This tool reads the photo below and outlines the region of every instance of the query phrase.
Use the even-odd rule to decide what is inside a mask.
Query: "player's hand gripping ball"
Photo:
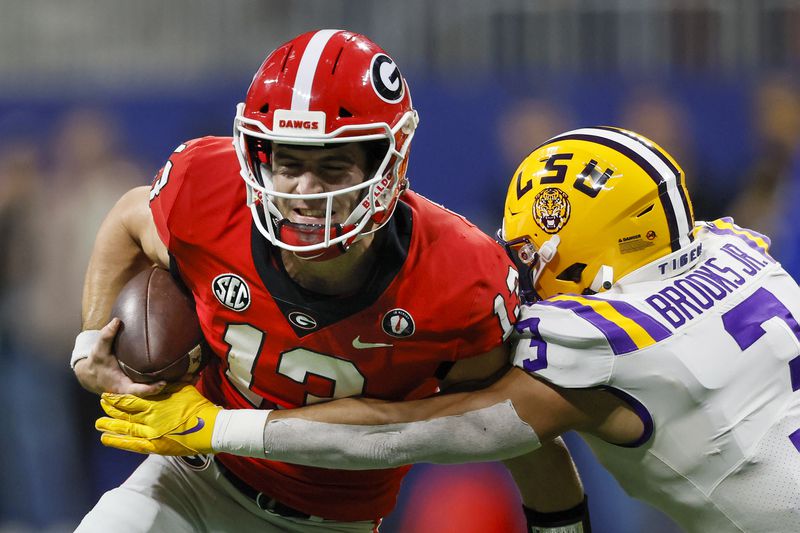
[[[173,382],[196,373],[204,362],[204,342],[192,296],[185,291],[165,269],[154,267],[138,274],[125,285],[115,301],[111,315],[120,319],[122,323],[114,341],[113,350],[123,372],[136,382],[149,383],[161,380]]]

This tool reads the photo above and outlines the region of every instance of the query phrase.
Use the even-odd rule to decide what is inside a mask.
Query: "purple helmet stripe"
[[[627,136],[642,144],[652,152],[657,157],[675,174],[678,184],[678,191],[684,209],[687,213],[691,213],[691,210],[686,190],[685,178],[683,174],[665,155],[662,151],[655,148],[655,146],[647,144],[638,136],[629,131],[618,128],[603,126],[596,126],[595,128],[603,130],[613,131]]]
[[[633,137],[626,133],[611,129],[593,128],[576,129],[550,139],[538,147],[537,150],[546,145],[565,140],[582,140],[603,145],[629,158],[643,170],[658,187],[660,201],[664,210],[670,236],[672,250],[675,251],[689,244],[694,238],[691,230],[693,222],[691,212],[688,207],[688,202],[684,203],[679,191],[683,186],[680,175],[673,172],[674,164],[666,165],[663,159],[640,139]]]

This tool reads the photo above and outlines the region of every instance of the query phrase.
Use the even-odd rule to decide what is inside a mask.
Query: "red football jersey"
[[[193,293],[204,335],[216,355],[203,372],[200,388],[209,399],[227,408],[291,408],[348,395],[393,400],[417,398],[433,394],[437,388],[437,371],[456,361],[482,354],[500,345],[508,333],[517,307],[516,274],[504,250],[467,220],[410,191],[405,193],[378,246],[380,258],[361,290],[350,296],[334,297],[308,292],[291,280],[281,266],[279,250],[271,246],[254,225],[231,139],[207,137],[180,146],[154,181],[150,207],[159,232],[183,280]],[[368,471],[335,471],[221,454],[217,457],[235,474],[260,491],[309,514],[342,521],[377,519],[392,510],[405,468]]]

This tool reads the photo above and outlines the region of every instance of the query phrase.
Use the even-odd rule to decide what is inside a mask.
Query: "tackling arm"
[[[97,428],[105,432],[101,438],[105,444],[143,453],[171,454],[173,441],[182,442],[200,423],[196,418],[204,418],[203,442],[192,437],[191,448],[198,453],[223,452],[338,469],[370,469],[422,462],[442,463],[482,461],[514,457],[538,448],[541,441],[552,440],[564,431],[585,426],[586,414],[567,400],[552,387],[518,369],[512,369],[490,387],[476,391],[439,395],[427,399],[394,403],[368,399],[348,398],[293,410],[279,411],[253,410],[224,410],[211,404],[190,385],[168,391],[167,395],[151,399],[136,398],[123,394],[103,394],[103,407],[111,417],[98,420]],[[575,476],[569,460],[566,471]],[[213,429],[206,419],[214,419]],[[195,415],[202,411],[208,413],[201,417]]]
[[[404,402],[386,402],[372,399],[347,398],[291,410],[270,411],[265,434],[277,433],[278,421],[292,423],[302,421],[351,427],[353,431],[378,433],[392,427],[394,431],[400,431],[419,422],[461,416],[505,403],[512,406],[517,418],[531,429],[541,442],[551,441],[570,429],[589,433],[609,442],[622,444],[634,441],[640,437],[644,428],[641,421],[626,404],[606,391],[594,389],[566,389],[554,386],[517,368],[512,368],[499,380],[485,389],[436,396],[424,399]],[[348,447],[352,442],[328,442],[319,444],[331,450]],[[286,429],[287,444],[291,439],[302,440],[302,433],[290,438],[291,429]],[[273,457],[291,463],[291,451],[287,448],[285,457]],[[376,462],[372,467],[379,468],[387,465]],[[443,432],[439,437],[446,440],[448,436]],[[499,454],[492,459],[503,459]]]
[[[386,463],[421,462],[462,462],[502,459],[514,478],[523,498],[523,509],[530,532],[558,531],[565,533],[587,533],[591,530],[587,503],[581,482],[568,450],[558,435],[570,428],[589,428],[593,424],[587,412],[578,406],[586,401],[578,392],[579,401],[572,403],[558,390],[528,375],[519,369],[513,369],[496,383],[485,390],[441,396],[419,401],[389,404],[352,400],[350,405],[334,402],[298,411],[274,412],[265,431],[265,447],[268,457],[285,460],[280,454],[288,450],[292,462],[302,454],[297,443],[301,440],[300,431],[310,436],[302,443],[310,448],[305,458],[309,464],[318,464],[321,450],[341,439],[341,443],[350,443],[328,457],[332,464],[348,464],[354,455],[366,455]],[[298,420],[285,419],[286,427],[281,427],[279,419],[298,415],[312,419],[345,419],[348,424],[379,423],[384,425],[362,429],[358,425],[344,426],[330,425],[329,432],[309,421],[306,432]],[[287,429],[298,434],[294,436],[281,435]],[[288,443],[289,450],[278,449]]]
[[[482,461],[509,458],[539,447],[540,442],[552,440],[565,431],[585,424],[585,414],[561,396],[555,389],[517,369],[512,369],[493,385],[481,390],[442,395],[420,400],[394,403],[352,398],[291,410],[271,412],[265,432],[267,458],[296,463],[300,453],[298,449],[308,437],[308,430],[313,429],[326,437],[311,446],[318,449],[303,450],[316,465],[343,468],[340,454],[364,454],[357,459],[363,468],[386,468],[385,458],[370,458],[367,450],[353,450],[354,439],[366,435],[371,441],[381,441],[380,447],[390,447],[408,459],[404,464],[416,462],[450,462],[444,457],[434,461],[422,456],[432,452],[412,449],[419,445],[410,436],[424,431],[432,446],[447,446],[460,455],[458,462]],[[453,429],[462,424],[479,425],[487,413],[503,417],[503,422],[475,432],[483,439],[497,445],[493,452],[479,454],[472,443],[464,443],[465,450],[457,450],[459,443],[453,442]],[[330,438],[329,430],[339,426],[349,434],[340,441]],[[319,464],[326,451],[338,457],[338,463],[327,465]],[[489,429],[500,433],[491,436]],[[570,460],[568,471],[574,471]],[[518,438],[517,443],[506,437]]]
[[[246,409],[224,410],[208,401],[191,385],[181,385],[154,399],[136,398],[126,394],[103,394],[102,405],[111,418],[98,419],[97,428],[103,432],[102,443],[141,453],[174,454],[161,438],[182,442],[201,427],[205,428],[203,440],[192,437],[192,448],[197,454],[222,452],[316,466],[351,470],[388,467],[419,462],[469,462],[508,458],[539,448],[540,441],[550,441],[569,429],[589,432],[611,442],[626,443],[640,437],[643,427],[641,421],[612,395],[600,390],[571,390],[556,388],[515,368],[487,389],[439,396],[420,400],[394,403],[360,398],[348,398],[292,410],[276,411]]]
[[[550,439],[542,439],[540,448],[523,455],[516,453],[504,462],[512,475],[520,491],[525,506],[540,512],[562,511],[574,507],[584,499],[583,489],[580,479],[568,450],[560,437]],[[508,359],[507,346],[502,346],[482,356],[459,361],[447,375],[442,387],[446,392],[457,390],[469,391],[486,385],[486,381],[496,380],[498,372],[506,372]],[[517,386],[510,383],[510,377],[506,381],[496,386],[499,390],[508,391]],[[503,446],[495,446],[493,459],[500,459]],[[544,384],[541,394],[553,392]],[[470,460],[475,461],[479,460],[475,454]],[[556,401],[555,397],[542,401]],[[505,432],[501,429],[500,434],[505,436]],[[500,393],[498,400],[505,395]],[[538,435],[535,442],[540,443]],[[504,445],[511,445],[506,440]]]
[[[96,424],[104,444],[141,453],[156,453],[164,455],[184,455],[176,452],[187,449],[199,454],[220,452],[330,468],[357,470],[391,467],[418,462],[444,463],[482,461],[516,456],[538,448],[540,444],[535,430],[518,415],[515,404],[522,406],[527,399],[524,388],[514,393],[512,384],[520,378],[534,382],[520,371],[513,370],[491,388],[473,392],[437,396],[423,400],[395,403],[349,398],[293,410],[279,411],[245,409],[225,410],[213,405],[191,385],[171,387],[162,395],[151,398],[140,398],[127,394],[103,394],[101,404],[109,417],[99,419]]]

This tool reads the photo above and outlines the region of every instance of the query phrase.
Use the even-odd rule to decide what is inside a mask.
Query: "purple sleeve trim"
[[[727,235],[734,236],[745,242],[749,247],[757,251],[771,262],[775,263],[775,260],[760,246],[752,239],[744,235],[737,233],[730,229],[723,229],[716,226],[712,223],[708,223],[706,228],[713,233],[719,235]],[[756,237],[764,240],[768,247],[772,244],[770,240],[766,235],[763,235],[748,229],[746,231]],[[726,217],[721,219],[722,221],[733,224],[733,219]]]
[[[644,429],[640,437],[634,441],[630,443],[621,444],[611,443],[624,448],[635,448],[640,447],[648,442],[654,433],[655,428],[652,416],[647,408],[637,399],[631,395],[619,389],[608,386],[601,386],[599,389],[608,391],[630,406],[643,423]]]
[[[764,240],[768,247],[771,246],[771,239],[766,235],[760,233],[748,228],[740,228],[741,229],[751,234],[755,237]],[[735,223],[732,217],[722,217],[721,220],[734,226],[739,228]]]

